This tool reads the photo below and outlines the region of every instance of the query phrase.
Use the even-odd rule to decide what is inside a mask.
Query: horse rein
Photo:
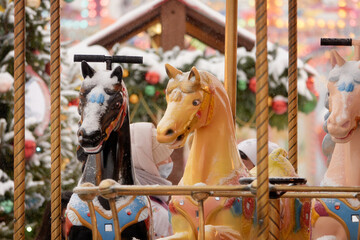
[[[205,91],[204,92],[204,99],[201,104],[198,110],[194,115],[183,134],[188,134],[192,128],[198,121],[201,118],[202,112],[207,110],[204,125],[205,126],[209,124],[211,120],[213,115],[214,103],[213,90],[209,90],[211,89],[207,86],[203,87],[201,87],[201,90]],[[207,105],[208,107],[209,108],[205,109]]]
[[[127,90],[123,84],[122,82],[122,87],[121,94],[123,98],[123,102],[118,115],[117,116],[109,125],[105,130],[106,136],[104,139],[105,142],[108,138],[110,134],[114,129],[117,130],[121,127],[124,121],[125,117],[127,113],[126,111],[128,106],[127,100],[128,96]]]

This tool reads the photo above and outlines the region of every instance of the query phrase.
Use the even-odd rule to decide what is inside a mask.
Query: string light
[[[255,25],[255,19],[254,18],[250,18],[248,21],[248,26],[250,27],[254,27]]]
[[[282,7],[283,5],[283,0],[275,0],[275,5],[278,7]]]
[[[317,22],[318,27],[323,28],[327,25],[326,24],[325,20],[321,19],[320,18]]]
[[[238,25],[241,27],[245,27],[246,25],[246,21],[243,19],[239,19],[238,21]]]
[[[298,23],[298,28],[301,29],[303,29],[305,26],[305,24],[303,20],[301,19],[299,19],[297,25]]]
[[[82,0],[81,5],[82,8],[87,8],[89,3],[88,0]]]
[[[336,25],[334,20],[329,20],[327,24],[328,26],[328,28],[333,29],[335,28],[335,24]]]
[[[89,16],[89,12],[88,9],[84,9],[81,11],[81,15],[83,18],[87,18]]]
[[[97,14],[96,10],[90,10],[89,12],[89,16],[90,18],[94,18],[98,15]]]
[[[341,7],[346,7],[347,3],[346,5],[346,1],[342,0],[338,2],[338,6]]]
[[[340,9],[338,12],[338,16],[341,18],[346,18],[347,14],[347,13],[344,9]]]
[[[337,22],[337,26],[340,28],[345,28],[346,25],[344,21],[342,20],[338,20]]]
[[[104,10],[103,8],[100,12],[100,16],[102,17],[104,17],[108,16],[108,10],[104,8]]]
[[[310,27],[314,27],[315,25],[315,20],[313,18],[309,18],[307,21],[307,22]]]
[[[281,28],[285,27],[284,26],[284,23],[282,19],[277,19],[275,23],[276,27]]]
[[[100,3],[100,5],[104,7],[108,5],[109,4],[109,0],[101,0]]]

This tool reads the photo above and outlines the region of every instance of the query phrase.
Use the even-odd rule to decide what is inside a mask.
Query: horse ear
[[[91,79],[92,78],[96,71],[92,68],[90,67],[86,61],[82,61],[81,63],[81,67],[82,73],[84,80],[88,75]]]
[[[200,83],[200,75],[197,69],[195,68],[197,67],[192,67],[192,68],[189,74],[188,79],[189,80],[191,80],[192,77],[195,77],[195,81],[193,82],[201,84]]]
[[[335,65],[342,66],[345,64],[345,60],[340,56],[336,50],[332,50],[330,54],[331,58],[331,63],[333,68]]]
[[[169,64],[165,64],[165,66],[166,72],[169,78],[172,79],[170,78],[175,78],[178,74],[182,74],[183,73],[179,70],[175,68]]]
[[[115,68],[111,74],[110,78],[111,76],[111,78],[115,76],[118,78],[118,82],[121,83],[123,75],[122,69],[121,66],[119,66]]]

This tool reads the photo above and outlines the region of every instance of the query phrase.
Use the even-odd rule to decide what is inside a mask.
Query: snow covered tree
[[[213,74],[222,81],[224,81],[224,55],[218,54],[207,56],[204,51],[196,50],[181,50],[176,47],[169,51],[163,52],[159,50],[150,49],[145,51],[129,47],[123,47],[118,44],[113,46],[113,52],[118,55],[135,55],[144,57],[144,64],[123,64],[124,70],[124,78],[129,94],[131,121],[151,121],[157,124],[166,108],[165,93],[168,78],[165,72],[165,63],[168,63],[184,72],[190,71],[191,67],[195,66],[200,70],[206,70]],[[287,95],[288,53],[284,50],[275,45],[269,47],[268,59],[269,65],[269,124],[273,127],[279,129],[283,129],[287,127]],[[236,121],[239,126],[247,126],[255,128],[255,94],[256,90],[255,67],[255,49],[248,51],[241,46],[237,51],[237,86]],[[312,75],[307,71],[303,62],[298,61],[298,101],[299,111],[306,113],[313,111],[317,102],[317,93],[314,87],[314,80]]]
[[[43,211],[46,203],[50,200],[50,170],[51,164],[49,119],[50,115],[49,75],[50,47],[49,13],[50,5],[49,0],[38,1],[39,5],[30,5],[35,1],[28,1],[26,8],[26,70],[25,103],[25,144],[26,174],[25,181],[26,235],[30,240],[34,237],[41,223]],[[13,1],[5,0],[0,0],[0,161],[0,239],[11,239],[13,226],[13,140],[14,136],[13,129],[13,99],[14,47],[14,13]],[[61,112],[62,122],[61,138],[62,149],[61,153],[63,162],[62,170],[63,189],[71,190],[77,182],[78,173],[75,169],[81,170],[76,160],[76,129],[78,118],[77,107],[69,103],[78,94],[74,90],[79,84],[79,80],[71,75],[75,71],[69,71],[66,76],[62,76],[62,84],[61,101],[62,107]],[[62,69],[70,68],[71,64],[63,63]],[[62,54],[67,52],[62,50]]]

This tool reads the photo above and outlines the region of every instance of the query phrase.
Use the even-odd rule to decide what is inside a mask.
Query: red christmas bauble
[[[314,91],[314,79],[311,75],[310,78],[309,76],[306,82],[306,85],[308,89],[312,92]]]
[[[25,159],[30,159],[28,158],[32,157],[35,152],[36,148],[36,144],[34,140],[25,140],[25,150],[24,148],[25,154]]]
[[[287,107],[287,102],[283,99],[282,98],[284,97],[278,97],[278,96],[274,98],[272,104],[272,108],[275,113],[279,115],[281,115],[285,113],[286,113],[288,106]]]
[[[160,77],[159,73],[158,73],[155,71],[151,71],[147,72],[145,76],[145,80],[150,84],[154,85],[158,83],[160,81]]]
[[[68,103],[68,106],[78,106],[79,104],[79,98],[76,98],[72,100]]]
[[[256,78],[254,77],[250,79],[249,84],[249,89],[254,93],[256,93]]]

